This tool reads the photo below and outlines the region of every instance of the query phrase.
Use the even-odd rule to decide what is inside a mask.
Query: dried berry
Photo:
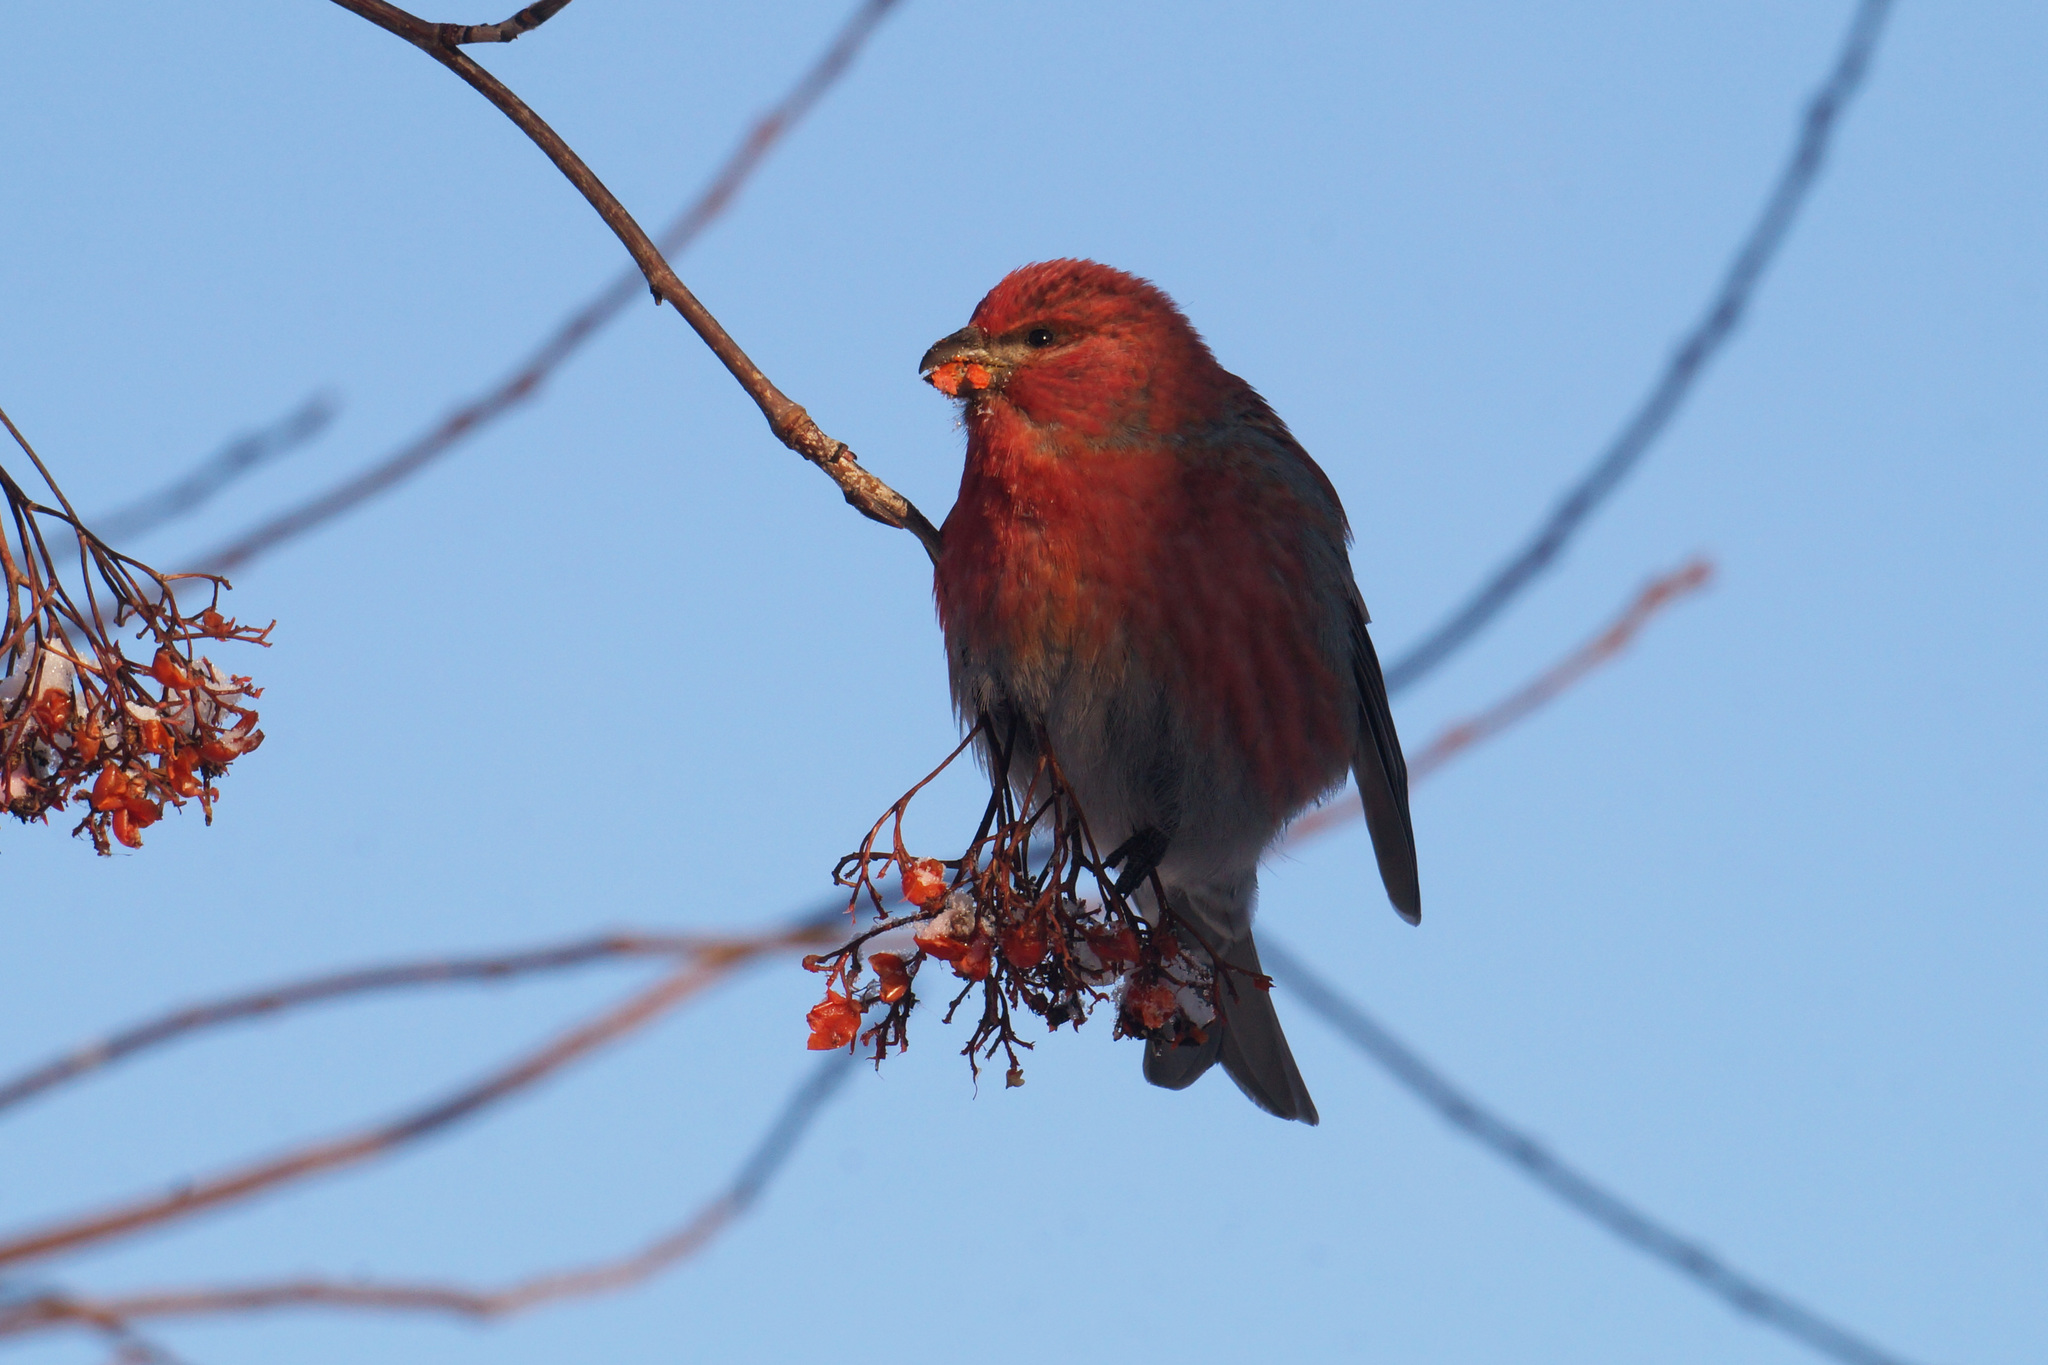
[[[912,863],[902,870],[901,877],[904,899],[921,908],[928,908],[944,900],[948,892],[943,864],[935,859],[926,858]]]
[[[810,1010],[806,1018],[811,1031],[807,1046],[811,1050],[830,1050],[849,1045],[859,1034],[861,1015],[858,1006],[848,996],[837,991],[828,990],[825,1000]]]
[[[879,986],[879,998],[883,1003],[892,1004],[902,1000],[910,990],[910,978],[903,959],[896,954],[887,952],[879,952],[871,955],[868,960],[877,975]]]

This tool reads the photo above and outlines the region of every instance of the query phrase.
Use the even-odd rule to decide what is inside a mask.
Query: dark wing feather
[[[1409,807],[1407,769],[1390,710],[1382,669],[1368,631],[1364,602],[1354,596],[1352,616],[1352,662],[1360,709],[1360,727],[1352,764],[1383,882],[1393,907],[1409,924],[1419,923],[1421,912],[1418,869]]]

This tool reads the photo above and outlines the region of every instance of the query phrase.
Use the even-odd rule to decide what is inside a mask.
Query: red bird
[[[919,366],[933,384],[963,400],[968,452],[958,500],[946,521],[934,585],[956,707],[967,721],[985,714],[1017,738],[1009,779],[1021,789],[1036,769],[1040,734],[1059,761],[1101,847],[1119,851],[1124,886],[1156,870],[1170,904],[1234,967],[1260,970],[1251,928],[1259,859],[1290,818],[1355,772],[1387,896],[1405,920],[1419,922],[1420,900],[1405,765],[1348,555],[1349,526],[1333,486],[1264,400],[1218,362],[1173,301],[1149,282],[1091,261],[1057,260],[1015,270],[979,303],[968,326],[932,346]],[[1143,1073],[1152,1084],[1183,1089],[1218,1062],[1256,1105],[1283,1118],[1318,1121],[1267,992],[1240,990],[1202,1044],[1148,1040]],[[1160,914],[1147,886],[1138,899],[1149,919]]]

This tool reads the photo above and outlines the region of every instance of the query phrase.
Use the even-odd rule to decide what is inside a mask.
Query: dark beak
[[[953,360],[993,367],[994,361],[987,349],[988,338],[985,332],[975,326],[968,326],[937,342],[928,349],[919,363],[919,372],[926,375]]]

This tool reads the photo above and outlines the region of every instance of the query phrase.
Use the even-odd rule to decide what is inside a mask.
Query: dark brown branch
[[[907,500],[863,467],[849,447],[825,434],[802,407],[783,394],[675,274],[654,242],[569,145],[512,91],[456,47],[441,39],[439,27],[383,0],[333,0],[341,7],[414,44],[473,87],[526,133],[586,199],[626,247],[656,296],[675,308],[756,403],[777,438],[832,477],[849,504],[872,520],[912,532],[935,560],[939,549],[939,531]]]
[[[566,7],[571,0],[539,0],[498,24],[474,25],[438,24],[434,26],[441,41],[457,45],[477,43],[508,43],[538,27]]]
[[[1355,1004],[1346,999],[1290,951],[1268,937],[1263,952],[1275,978],[1444,1120],[1510,1163],[1577,1212],[1633,1248],[1661,1262],[1739,1311],[1845,1365],[1909,1365],[1906,1359],[1880,1347],[1727,1263],[1704,1245],[1677,1231],[1557,1156],[1542,1143],[1468,1093]]]
[[[563,320],[526,358],[484,392],[458,403],[428,430],[407,442],[375,465],[248,530],[201,558],[207,571],[225,573],[340,516],[404,482],[504,416],[538,397],[546,381],[647,287],[637,269],[630,268]],[[768,154],[850,66],[861,47],[898,0],[863,0],[826,49],[780,100],[754,122],[699,196],[666,227],[656,244],[670,258],[686,248],[725,211]]]

